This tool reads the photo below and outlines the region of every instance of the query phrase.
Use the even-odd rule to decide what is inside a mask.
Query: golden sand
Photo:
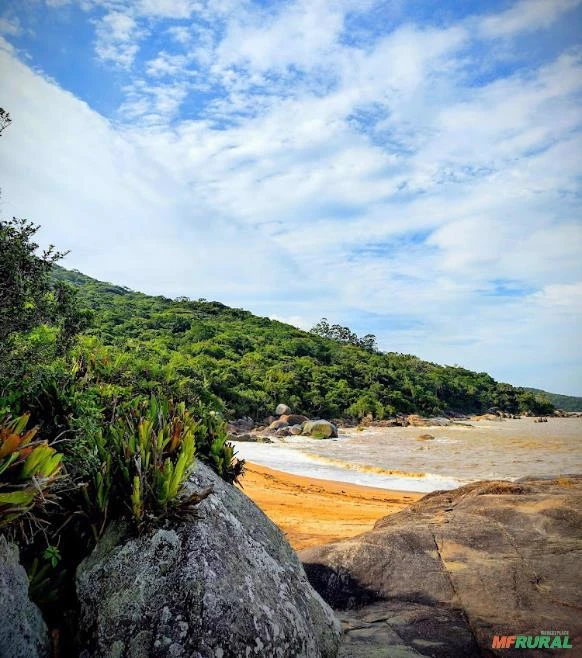
[[[245,475],[242,479],[242,489],[286,535],[289,542],[296,550],[327,543],[353,536],[371,529],[377,520],[389,514],[398,512],[423,496],[419,493],[388,490],[294,475],[247,462]]]

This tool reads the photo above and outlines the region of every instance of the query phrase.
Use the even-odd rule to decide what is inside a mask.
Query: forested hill
[[[278,402],[285,402],[296,411],[310,416],[359,418],[371,413],[376,420],[399,413],[437,414],[449,410],[464,412],[481,412],[493,406],[512,412],[544,413],[553,410],[548,402],[532,393],[497,382],[485,373],[476,373],[459,367],[441,366],[399,353],[379,353],[365,340],[359,345],[326,338],[216,302],[148,296],[54,266],[54,278],[68,282],[77,287],[81,305],[94,311],[91,326],[85,332],[80,347],[96,379],[109,387],[109,394],[124,398],[160,389],[173,397],[193,401],[198,399],[225,412],[230,417],[247,415],[257,419],[270,414]]]
[[[531,388],[525,388],[523,389],[540,397],[544,397],[558,409],[565,411],[575,411],[582,412],[582,397],[571,396],[547,392],[539,389]]]

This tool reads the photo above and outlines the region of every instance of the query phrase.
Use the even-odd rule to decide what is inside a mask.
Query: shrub
[[[100,533],[109,517],[128,517],[134,522],[138,529],[150,522],[158,521],[169,516],[195,516],[195,506],[208,495],[210,491],[187,493],[183,486],[194,465],[198,423],[182,403],[175,404],[171,401],[162,400],[152,397],[148,404],[138,403],[112,422],[110,426],[97,435],[95,449],[101,464],[94,478],[94,499],[89,502],[96,505],[101,519]]]
[[[44,441],[33,441],[37,433],[37,427],[26,431],[29,415],[25,414],[13,420],[7,417],[0,424],[0,527],[4,526],[23,514],[32,510],[37,503],[46,499],[47,489],[60,472],[62,455]]]
[[[237,482],[244,472],[244,460],[236,460],[236,453],[233,445],[228,440],[227,425],[220,415],[213,411],[209,411],[200,407],[197,411],[199,419],[196,429],[196,441],[198,457],[207,464],[223,479],[231,484]]]

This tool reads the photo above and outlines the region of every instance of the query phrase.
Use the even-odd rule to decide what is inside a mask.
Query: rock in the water
[[[433,440],[435,439],[434,435],[426,433],[418,436],[417,439],[418,440],[422,441]]]
[[[302,434],[316,439],[334,438],[338,436],[336,427],[328,421],[324,420],[307,421],[303,426]]]
[[[504,420],[503,416],[499,416],[496,414],[485,414],[481,415],[478,415],[470,417],[470,421],[491,421],[500,422]]]
[[[434,417],[428,418],[422,417],[414,414],[410,414],[406,419],[406,422],[408,425],[421,427],[438,426],[446,426],[451,424],[450,419],[443,417]]]
[[[302,432],[302,425],[294,425],[290,427],[289,430],[292,435],[300,435]]]
[[[17,547],[8,543],[4,537],[0,536],[0,658],[44,658],[49,656],[50,650],[50,643],[46,625],[37,606],[30,601],[28,594],[28,579],[25,569],[19,564],[19,553]]]
[[[278,416],[291,414],[291,409],[285,404],[280,404],[276,407],[275,414]]]
[[[343,610],[345,634],[340,656],[417,655],[445,658],[486,655],[505,655],[506,651],[492,649],[493,635],[538,635],[542,629],[568,630],[572,646],[582,646],[582,618],[580,611],[582,536],[582,476],[566,476],[547,480],[530,478],[514,483],[505,481],[477,482],[452,491],[429,494],[408,509],[380,520],[373,530],[353,538],[325,546],[304,550],[300,554],[312,583],[330,604]],[[545,656],[547,650],[527,650],[527,656]]]
[[[121,525],[111,525],[93,553],[80,566],[77,572],[77,592],[80,605],[80,625],[86,656],[105,656],[209,658],[237,656],[297,656],[329,658],[336,656],[339,642],[339,627],[333,613],[309,584],[300,562],[280,531],[243,493],[220,479],[199,461],[187,487],[199,490],[212,485],[215,491],[199,506],[202,518],[134,537],[128,536]]]
[[[287,427],[283,427],[275,431],[275,436],[279,438],[282,438],[290,436],[291,434],[290,428]]]

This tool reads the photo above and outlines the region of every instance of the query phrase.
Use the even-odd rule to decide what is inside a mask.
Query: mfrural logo
[[[568,631],[542,631],[537,635],[494,635],[491,645],[493,649],[571,649],[573,648]]]

